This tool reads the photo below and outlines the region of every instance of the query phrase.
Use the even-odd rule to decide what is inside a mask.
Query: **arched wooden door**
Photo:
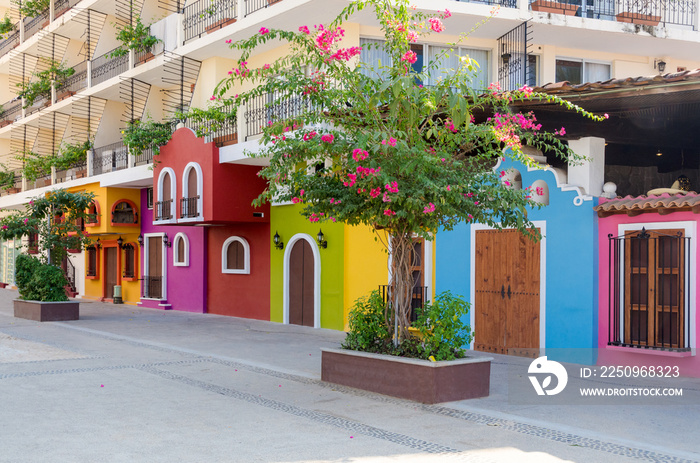
[[[314,258],[311,246],[306,240],[300,239],[294,243],[290,254],[289,265],[289,323],[313,327],[314,325]]]

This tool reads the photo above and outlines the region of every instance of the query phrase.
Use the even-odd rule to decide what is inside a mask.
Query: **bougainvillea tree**
[[[460,57],[460,66],[445,73],[439,66],[446,52],[415,70],[413,65],[418,57],[410,46],[424,36],[443,32],[450,11],[419,12],[404,0],[366,0],[352,3],[329,25],[303,25],[294,31],[260,29],[252,38],[229,45],[240,58],[227,77],[220,82],[210,100],[222,107],[242,106],[256,99],[265,98],[267,118],[259,152],[250,155],[268,158],[270,163],[259,172],[269,184],[257,201],[289,201],[303,205],[302,214],[312,222],[327,221],[361,224],[383,231],[391,257],[392,303],[398,340],[407,336],[413,280],[411,269],[414,236],[430,239],[438,229],[450,230],[461,221],[515,228],[535,235],[526,213],[527,208],[536,206],[528,192],[512,189],[503,174],[492,170],[498,157],[511,157],[530,165],[535,163],[520,149],[525,145],[552,152],[568,160],[577,158],[557,136],[543,130],[532,113],[512,113],[512,101],[539,98],[566,105],[588,117],[596,117],[552,96],[536,94],[529,87],[503,92],[496,85],[476,91],[471,83],[479,64],[467,56]],[[344,47],[342,24],[361,9],[373,9],[384,34],[384,41],[364,46],[382,48],[387,63],[361,63],[362,48],[355,46]],[[248,67],[248,61],[258,47],[269,42],[288,42],[288,51],[282,58],[254,69]],[[254,89],[236,94],[243,86]]]

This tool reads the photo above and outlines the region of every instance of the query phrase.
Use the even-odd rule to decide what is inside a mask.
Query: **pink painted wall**
[[[631,218],[625,214],[616,214],[599,220],[599,325],[598,338],[599,350],[598,365],[645,366],[678,366],[682,376],[700,377],[700,358],[692,355],[631,348],[624,348],[608,346],[609,321],[609,284],[610,268],[608,235],[619,236],[618,226],[622,224],[641,224],[657,222],[695,222],[696,253],[695,260],[695,281],[690,282],[691,286],[695,284],[695,296],[690,302],[690,310],[694,311],[695,317],[694,327],[696,335],[695,342],[690,346],[694,354],[698,346],[697,336],[700,331],[700,319],[697,312],[700,302],[700,246],[697,246],[698,233],[700,226],[700,215],[687,211],[683,211],[662,215],[655,213],[645,213]]]

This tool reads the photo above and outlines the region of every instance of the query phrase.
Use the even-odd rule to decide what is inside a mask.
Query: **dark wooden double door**
[[[300,239],[292,245],[289,262],[289,323],[292,324],[314,327],[314,264],[314,258],[311,246],[306,240]]]
[[[539,355],[540,335],[539,331],[540,319],[540,243],[533,241],[516,230],[478,230],[475,234],[475,324],[474,328],[475,338],[474,345],[475,349],[489,352],[533,357]]]

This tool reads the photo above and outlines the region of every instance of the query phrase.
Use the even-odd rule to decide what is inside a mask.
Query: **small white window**
[[[188,267],[189,265],[189,241],[187,237],[184,233],[177,233],[173,241],[173,266]]]
[[[222,247],[222,273],[231,274],[250,274],[250,250],[248,242],[243,238],[236,236],[227,238]]]

